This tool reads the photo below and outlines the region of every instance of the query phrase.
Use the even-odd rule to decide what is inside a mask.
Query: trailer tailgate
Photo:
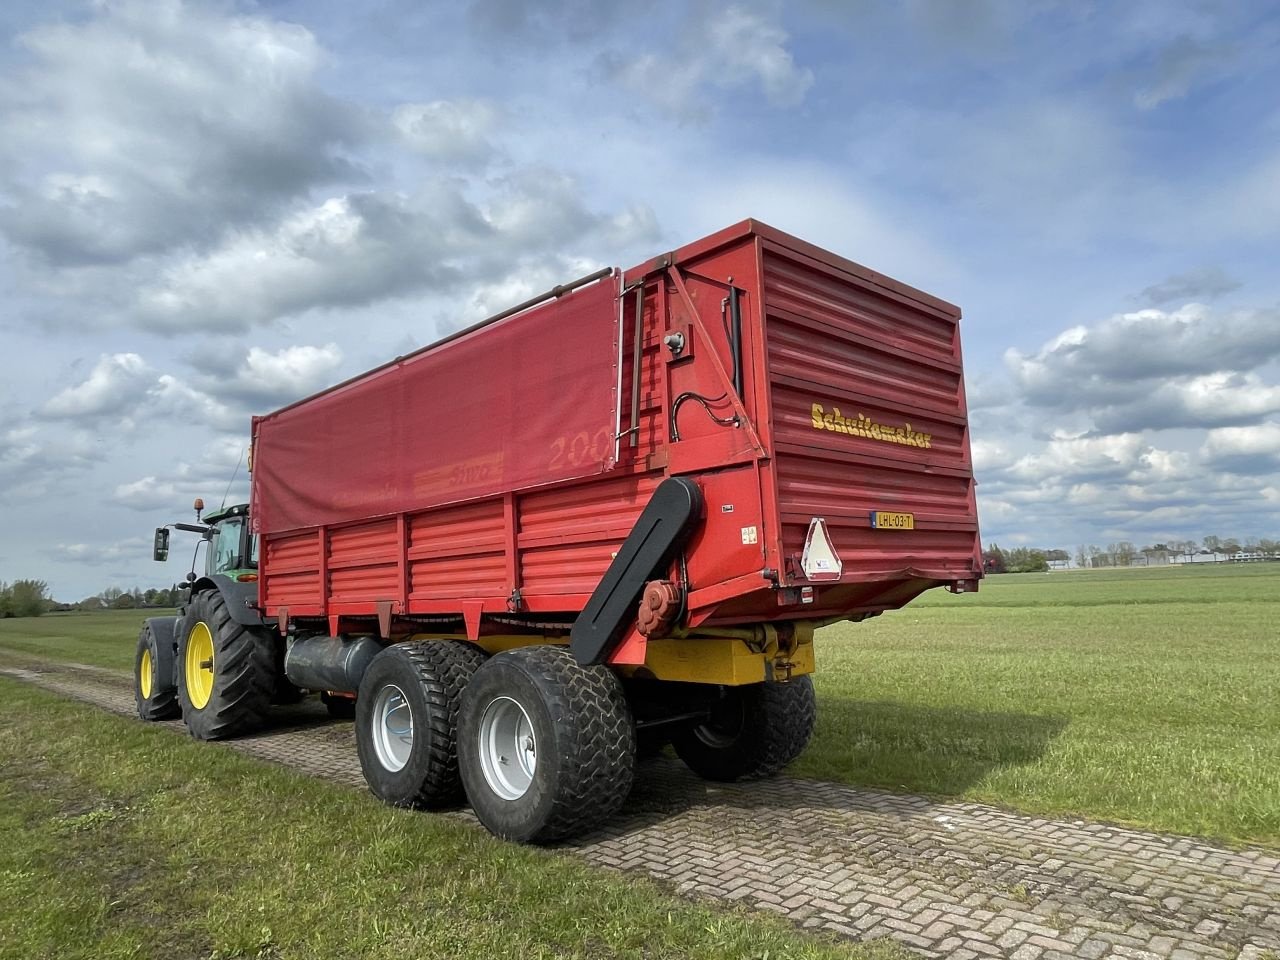
[[[958,329],[959,309],[831,256],[765,239],[762,245],[765,322],[781,550],[793,582],[803,581],[797,567],[812,519],[821,517],[843,564],[843,582],[916,578],[954,581],[980,577],[979,544]]]

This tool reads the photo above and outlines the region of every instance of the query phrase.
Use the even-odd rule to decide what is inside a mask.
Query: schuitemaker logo
[[[884,442],[901,444],[927,449],[931,447],[932,435],[914,431],[909,423],[896,427],[877,423],[860,413],[854,418],[848,418],[842,415],[839,408],[833,407],[830,412],[826,412],[823,406],[813,402],[811,412],[813,429],[826,430],[867,438]]]

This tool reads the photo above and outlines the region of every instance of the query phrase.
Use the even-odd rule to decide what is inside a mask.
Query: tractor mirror
[[[166,527],[156,528],[154,537],[153,560],[160,562],[168,560],[169,549],[170,532]]]

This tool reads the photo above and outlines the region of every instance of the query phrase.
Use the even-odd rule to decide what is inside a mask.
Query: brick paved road
[[[1280,960],[1280,857],[1260,850],[1230,851],[1193,840],[1085,822],[1033,818],[978,804],[946,803],[825,783],[784,779],[747,785],[718,786],[695,779],[676,760],[662,758],[642,764],[635,789],[623,812],[605,831],[565,847],[595,864],[650,874],[686,894],[736,901],[785,915],[799,924],[862,939],[889,936],[926,957],[972,958],[1174,960]],[[314,703],[280,710],[272,730],[228,744],[235,749],[342,783],[362,785],[350,723],[332,722]],[[95,668],[27,662],[7,657],[1,672],[121,714],[134,714],[128,677]]]

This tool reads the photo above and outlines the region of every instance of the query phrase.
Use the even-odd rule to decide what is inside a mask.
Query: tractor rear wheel
[[[236,623],[231,617],[223,597],[214,589],[194,596],[183,623],[185,630],[179,640],[177,653],[179,669],[178,697],[186,726],[195,739],[214,740],[240,735],[261,727],[268,712],[277,683],[273,642],[264,632]]]
[[[147,621],[141,629],[135,655],[134,684],[135,703],[139,717],[146,721],[157,721],[175,718],[180,714],[174,677],[175,652],[171,641],[161,642],[153,630],[151,623]]]
[[[546,843],[584,832],[617,812],[631,789],[635,765],[635,737],[632,715],[619,678],[604,665],[581,667],[567,648],[538,644],[498,654],[483,664],[463,693],[459,725],[459,765],[466,794],[479,821],[493,833],[519,842]]]
[[[764,683],[724,688],[722,696],[706,720],[680,729],[673,736],[673,745],[680,759],[701,777],[720,782],[762,778],[774,775],[803,752],[812,734],[816,716],[816,704],[811,677],[804,675],[785,683]]]
[[[456,805],[462,797],[457,758],[457,721],[461,691],[486,657],[483,651],[468,643],[452,641],[422,641],[394,643],[375,656],[364,673],[355,705],[355,727],[357,750],[366,782],[375,796],[394,806],[428,808]]]

